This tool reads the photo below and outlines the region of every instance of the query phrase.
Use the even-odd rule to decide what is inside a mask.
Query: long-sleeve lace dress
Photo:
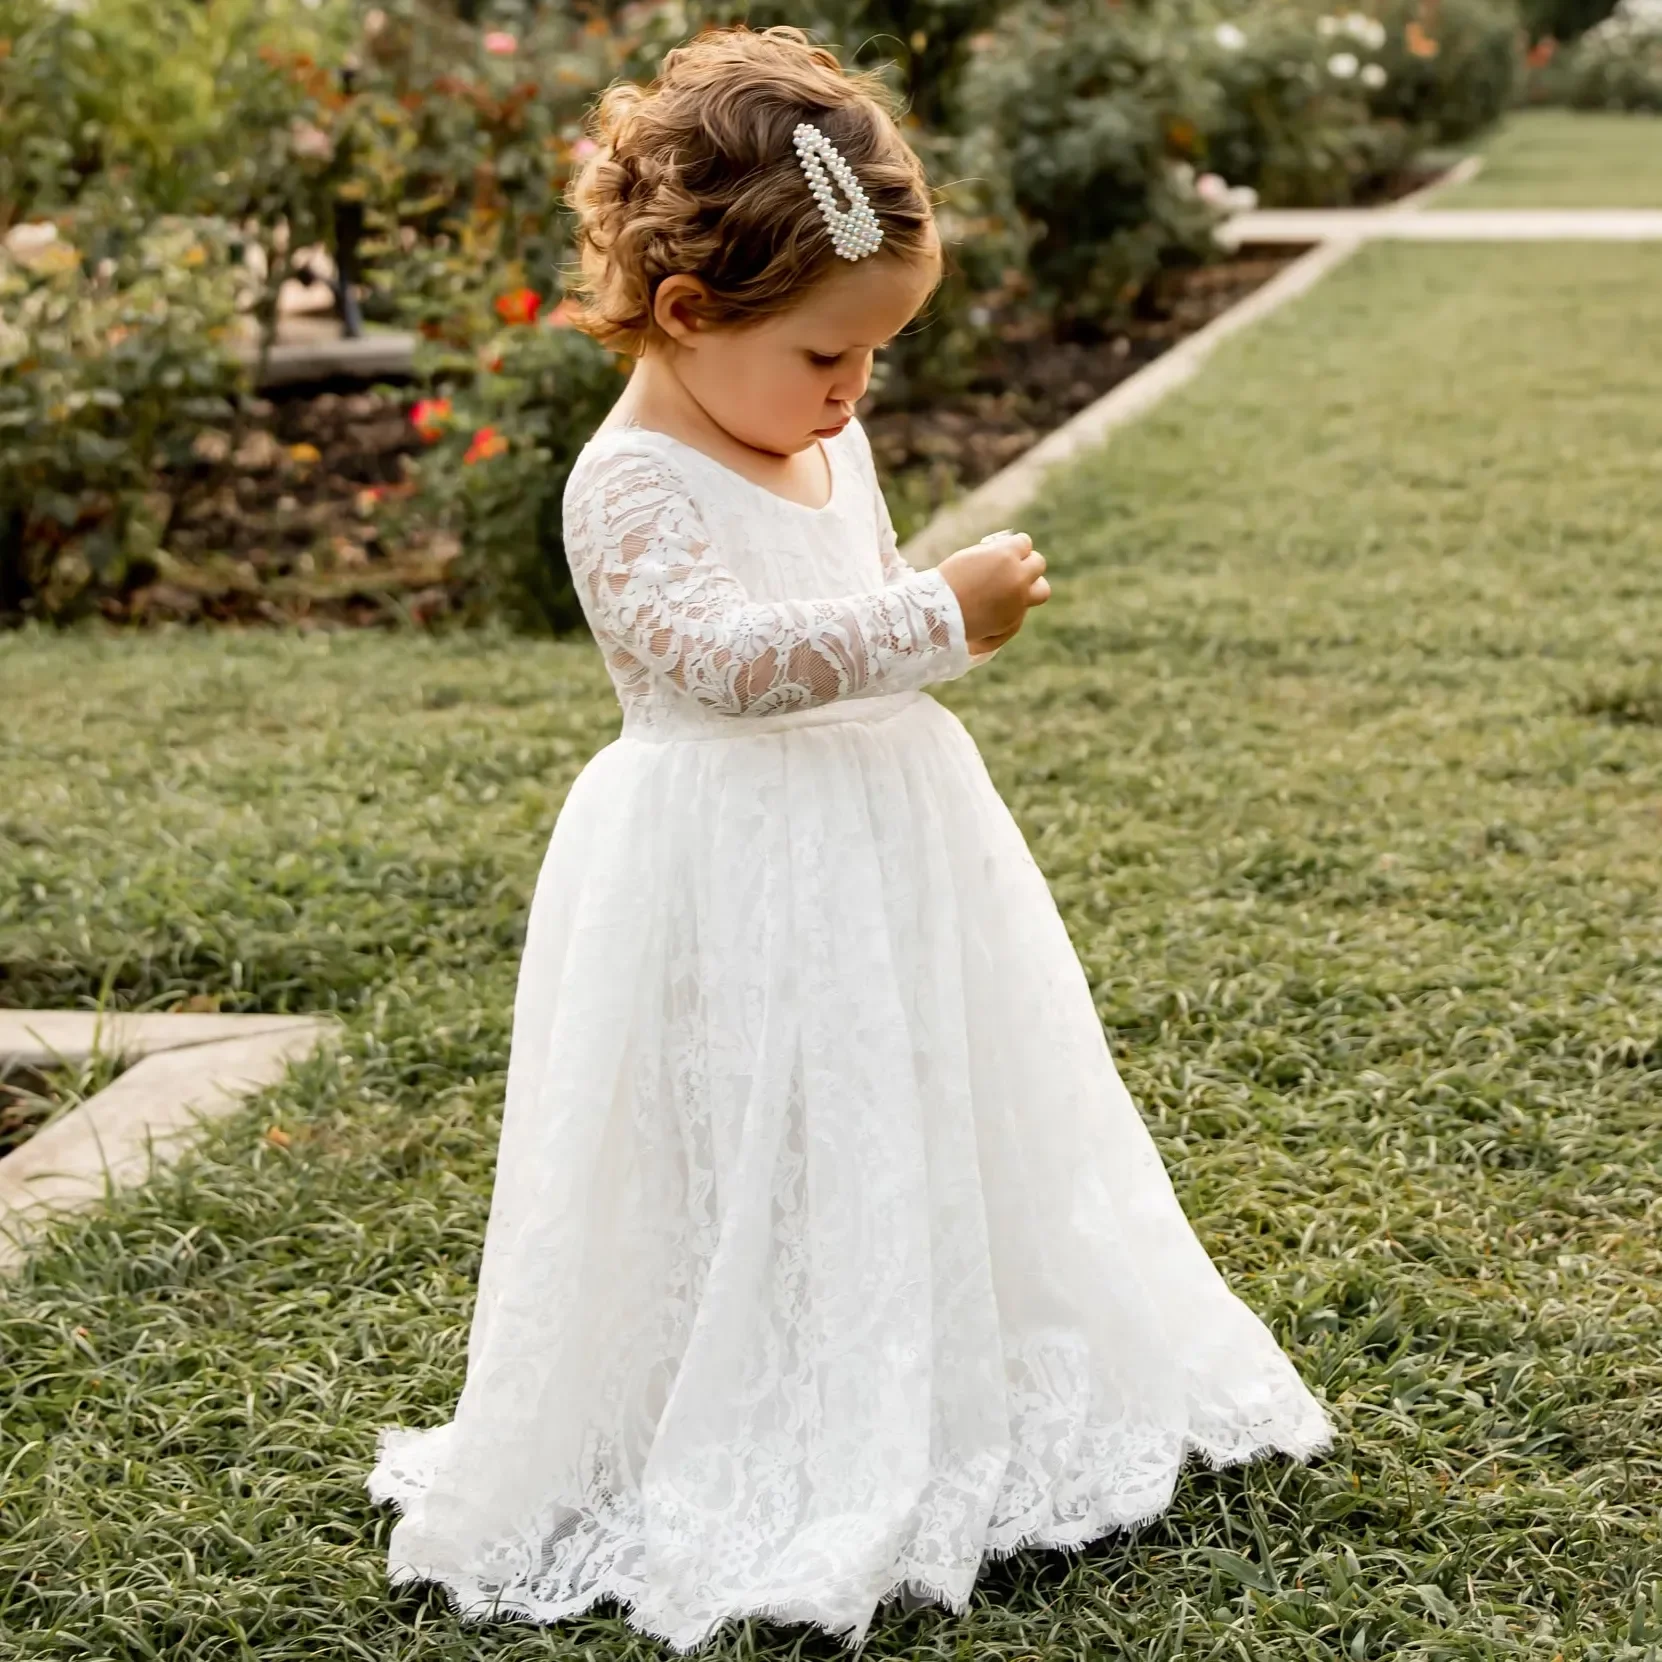
[[[1334,1427],[1262,1321],[1228,1288],[1191,1229],[1148,1132],[1117,1073],[1083,972],[1046,884],[964,726],[923,688],[969,667],[962,615],[948,584],[900,558],[864,435],[855,423],[827,446],[834,488],[822,509],[790,503],[667,435],[627,425],[600,432],[566,488],[567,554],[623,709],[622,735],[590,760],[562,805],[534,894],[519,977],[499,1153],[462,1391],[450,1422],[425,1430],[383,1427],[368,1492],[400,1507],[388,1548],[390,1582],[437,1581],[462,1615],[554,1621],[615,1598],[636,1627],[686,1651],[745,1613],[813,1623],[858,1643],[882,1600],[902,1591],[963,1609],[983,1560],[1028,1545],[1075,1546],[1162,1513],[1191,1450],[1215,1467],[1278,1451],[1302,1460],[1330,1445]]]

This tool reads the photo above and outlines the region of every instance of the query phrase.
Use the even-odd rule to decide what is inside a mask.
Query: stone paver
[[[1249,244],[1303,244],[1386,239],[1431,242],[1662,241],[1662,210],[1476,210],[1444,209],[1432,214],[1405,214],[1386,209],[1268,210],[1236,215],[1218,230],[1219,240],[1231,248]]]

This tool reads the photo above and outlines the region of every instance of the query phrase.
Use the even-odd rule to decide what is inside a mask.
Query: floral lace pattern
[[[598,439],[574,470],[566,499],[566,550],[583,609],[602,647],[627,719],[637,728],[650,725],[664,703],[684,715],[686,698],[721,717],[763,715],[864,696],[911,690],[961,673],[969,666],[962,615],[953,591],[937,571],[913,572],[900,557],[886,508],[864,528],[881,557],[882,585],[861,593],[770,600],[754,597],[721,555],[714,531],[691,494],[683,470],[694,451],[678,457],[675,442],[646,429],[620,428]],[[775,512],[818,513],[774,497]],[[852,456],[866,485],[870,451]],[[729,473],[734,485],[771,497],[762,487]]]
[[[461,1395],[445,1424],[381,1428],[369,1493],[400,1508],[387,1551],[392,1582],[435,1581],[463,1617],[555,1621],[614,1598],[637,1628],[686,1651],[746,1614],[809,1622],[856,1644],[893,1594],[964,1608],[984,1561],[1029,1545],[1075,1547],[1163,1512],[1191,1452],[1217,1467],[1276,1450],[1301,1459],[1329,1445],[1334,1429],[1263,1321],[1227,1286],[1188,1223],[1152,1139],[1116,1071],[1085,977],[1044,879],[962,723],[919,687],[966,665],[957,606],[898,557],[857,427],[829,447],[836,479],[826,510],[800,508],[646,433],[610,433],[571,478],[572,557],[626,709],[624,735],[589,761],[562,806],[532,901],[519,977],[498,1159]]]

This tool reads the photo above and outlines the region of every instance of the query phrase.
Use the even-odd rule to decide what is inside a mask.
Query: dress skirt
[[[368,1491],[400,1508],[388,1549],[391,1582],[437,1581],[463,1616],[555,1621],[614,1598],[636,1627],[686,1651],[745,1614],[813,1623],[858,1644],[882,1601],[902,1591],[963,1609],[983,1560],[1029,1545],[1073,1547],[1162,1513],[1190,1450],[1215,1468],[1276,1451],[1302,1460],[1331,1444],[1333,1425],[1262,1321],[1228,1288],[1188,1224],[1153,1142],[1113,1063],[1085,976],[1043,876],[958,717],[925,693],[911,690],[783,714],[623,733],[583,769],[559,814],[534,894],[518,984],[500,1148],[462,1391],[450,1422],[430,1429],[383,1427]]]

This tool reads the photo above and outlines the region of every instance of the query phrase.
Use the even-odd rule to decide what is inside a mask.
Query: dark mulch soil
[[[0,1063],[0,1159],[19,1147],[55,1114],[62,1100],[61,1083],[52,1074],[30,1068]]]
[[[104,607],[113,618],[328,625],[429,622],[455,609],[454,539],[422,528],[419,513],[398,516],[400,530],[392,535],[386,510],[410,492],[403,463],[420,445],[407,417],[410,389],[285,388],[256,403],[250,428],[232,449],[207,446],[188,472],[171,480],[178,503],[156,579]],[[943,502],[986,479],[1072,415],[1273,276],[1297,251],[1252,251],[1214,266],[1169,272],[1152,286],[1127,329],[1094,341],[1059,341],[1013,326],[962,394],[921,409],[884,409],[879,401],[863,413],[903,537]]]
[[[396,539],[387,534],[385,508],[410,493],[403,460],[420,446],[407,414],[407,390],[301,387],[255,402],[248,431],[233,445],[212,434],[189,471],[170,480],[178,502],[158,578],[108,610],[119,616],[227,621],[321,621],[371,623],[403,618],[427,621],[449,609],[448,567],[456,552],[453,539],[404,527]]]

